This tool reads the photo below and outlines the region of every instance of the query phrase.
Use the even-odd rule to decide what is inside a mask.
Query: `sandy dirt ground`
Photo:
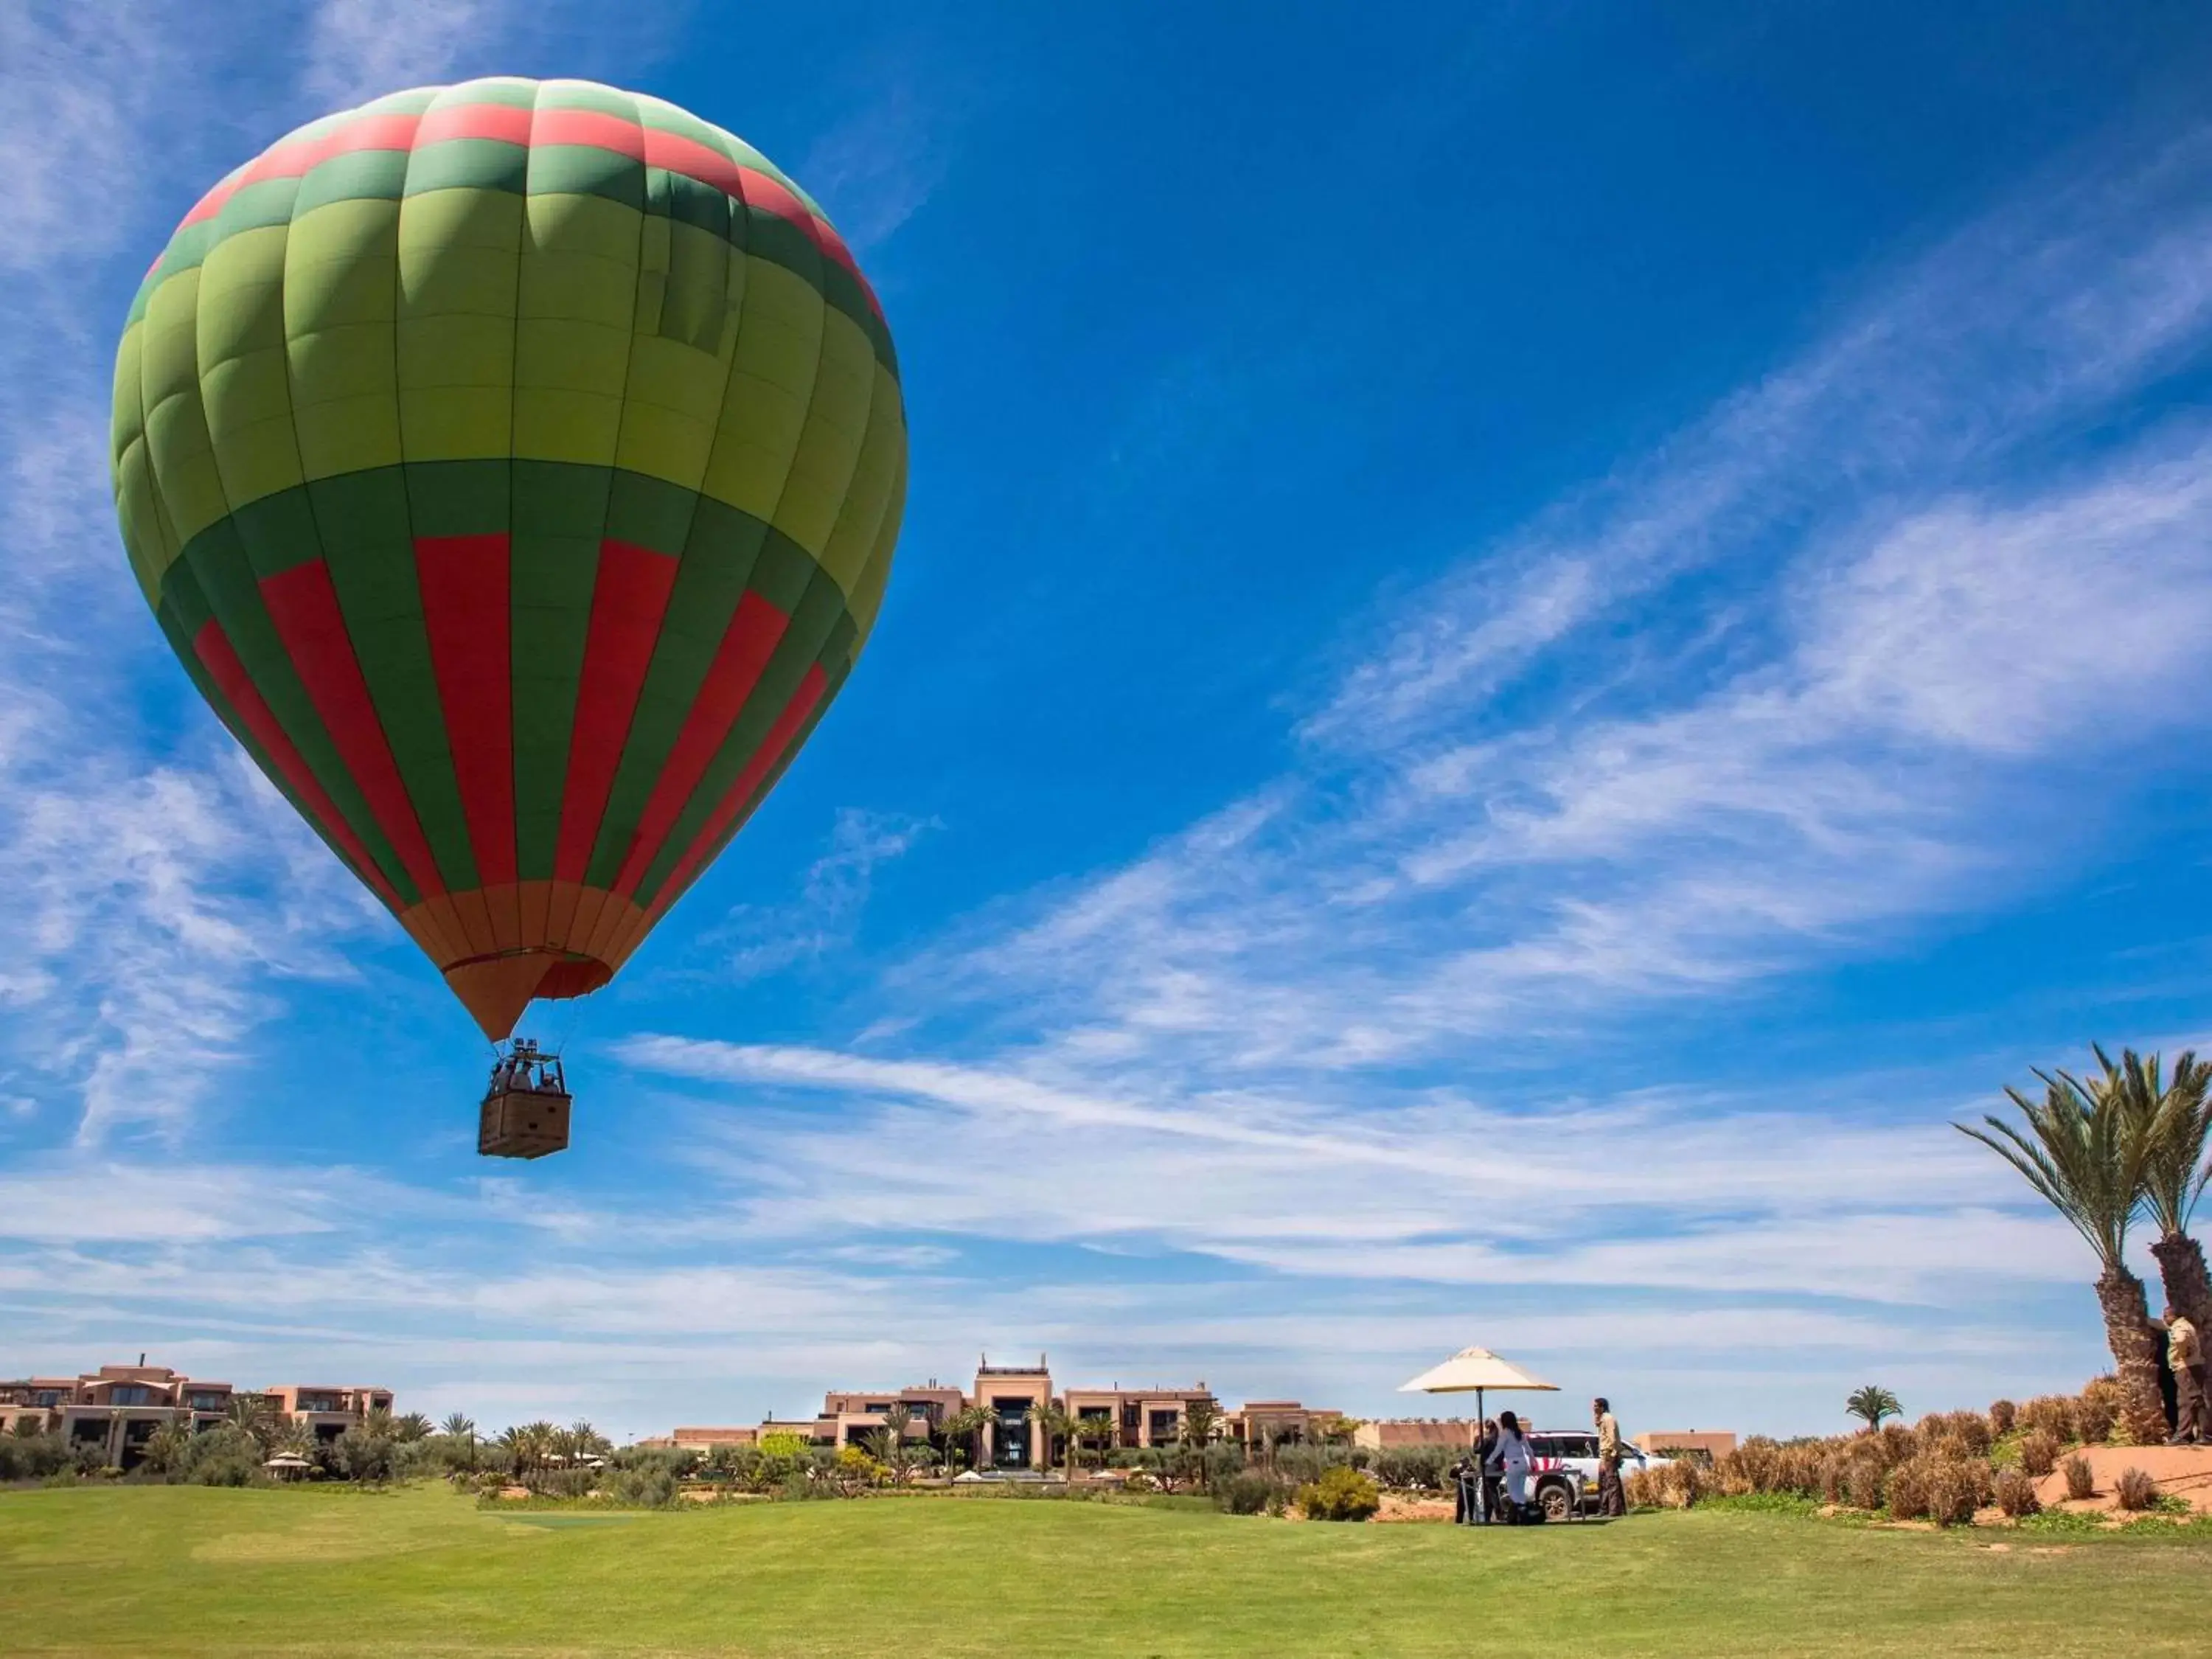
[[[2095,1495],[2086,1500],[2069,1500],[2063,1468],[2038,1481],[2038,1499],[2048,1509],[2087,1512],[2110,1510],[2117,1507],[2114,1489],[2122,1473],[2130,1468],[2141,1468],[2156,1481],[2161,1492],[2187,1501],[2197,1513],[2212,1513],[2212,1446],[2097,1447],[2081,1452],[2089,1463],[2095,1479]]]

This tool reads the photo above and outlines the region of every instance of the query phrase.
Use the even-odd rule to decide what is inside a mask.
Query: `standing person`
[[[1476,1490],[1474,1520],[1484,1524],[1496,1519],[1499,1512],[1497,1456],[1500,1425],[1495,1419],[1485,1419],[1481,1424],[1475,1460]]]
[[[1531,1463],[1529,1450],[1515,1413],[1502,1411],[1498,1417],[1499,1428],[1497,1462],[1506,1482],[1509,1523],[1522,1521],[1528,1502],[1527,1486]]]
[[[2163,1310],[2167,1335],[2167,1357],[2174,1376],[2176,1389],[2176,1418],[2174,1432],[2168,1443],[2200,1443],[2207,1438],[2206,1409],[2206,1361],[2200,1337],[2192,1323],[2170,1305]]]
[[[1473,1524],[1475,1518],[1474,1484],[1479,1478],[1479,1466],[1474,1462],[1474,1452],[1471,1449],[1450,1467],[1449,1472],[1455,1492],[1455,1510],[1454,1522],[1455,1525]]]
[[[1598,1433],[1598,1488],[1601,1514],[1607,1518],[1620,1518],[1627,1511],[1620,1471],[1620,1437],[1617,1421],[1605,1396],[1593,1401],[1593,1413]]]

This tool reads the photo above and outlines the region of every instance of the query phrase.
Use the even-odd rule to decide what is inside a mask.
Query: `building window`
[[[139,1407],[150,1403],[150,1391],[147,1387],[137,1385],[117,1385],[111,1391],[109,1404],[117,1407]]]
[[[1181,1415],[1178,1411],[1154,1409],[1150,1414],[1150,1428],[1151,1437],[1155,1444],[1173,1441],[1179,1435]]]

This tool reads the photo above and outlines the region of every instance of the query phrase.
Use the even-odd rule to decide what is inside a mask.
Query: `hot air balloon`
[[[112,484],[130,562],[167,638],[206,702],[265,775],[416,941],[495,1045],[508,1036],[532,1000],[575,998],[603,987],[771,790],[845,683],[881,605],[903,505],[907,442],[897,365],[879,304],[845,243],[799,185],[740,139],[665,102],[583,82],[495,79],[401,93],[304,125],[218,182],[188,213],[137,293],[116,357]],[[480,1149],[529,1155],[567,1143],[567,1096],[556,1065],[529,1047],[502,1057],[492,1096],[559,1094],[559,1123],[511,1127],[484,1102]]]

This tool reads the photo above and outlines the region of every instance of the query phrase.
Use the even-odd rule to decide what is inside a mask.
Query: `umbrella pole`
[[[1477,1486],[1476,1498],[1476,1513],[1479,1524],[1489,1522],[1487,1472],[1482,1449],[1482,1428],[1486,1417],[1483,1389],[1478,1386],[1478,1412],[1473,1431],[1475,1452]]]

